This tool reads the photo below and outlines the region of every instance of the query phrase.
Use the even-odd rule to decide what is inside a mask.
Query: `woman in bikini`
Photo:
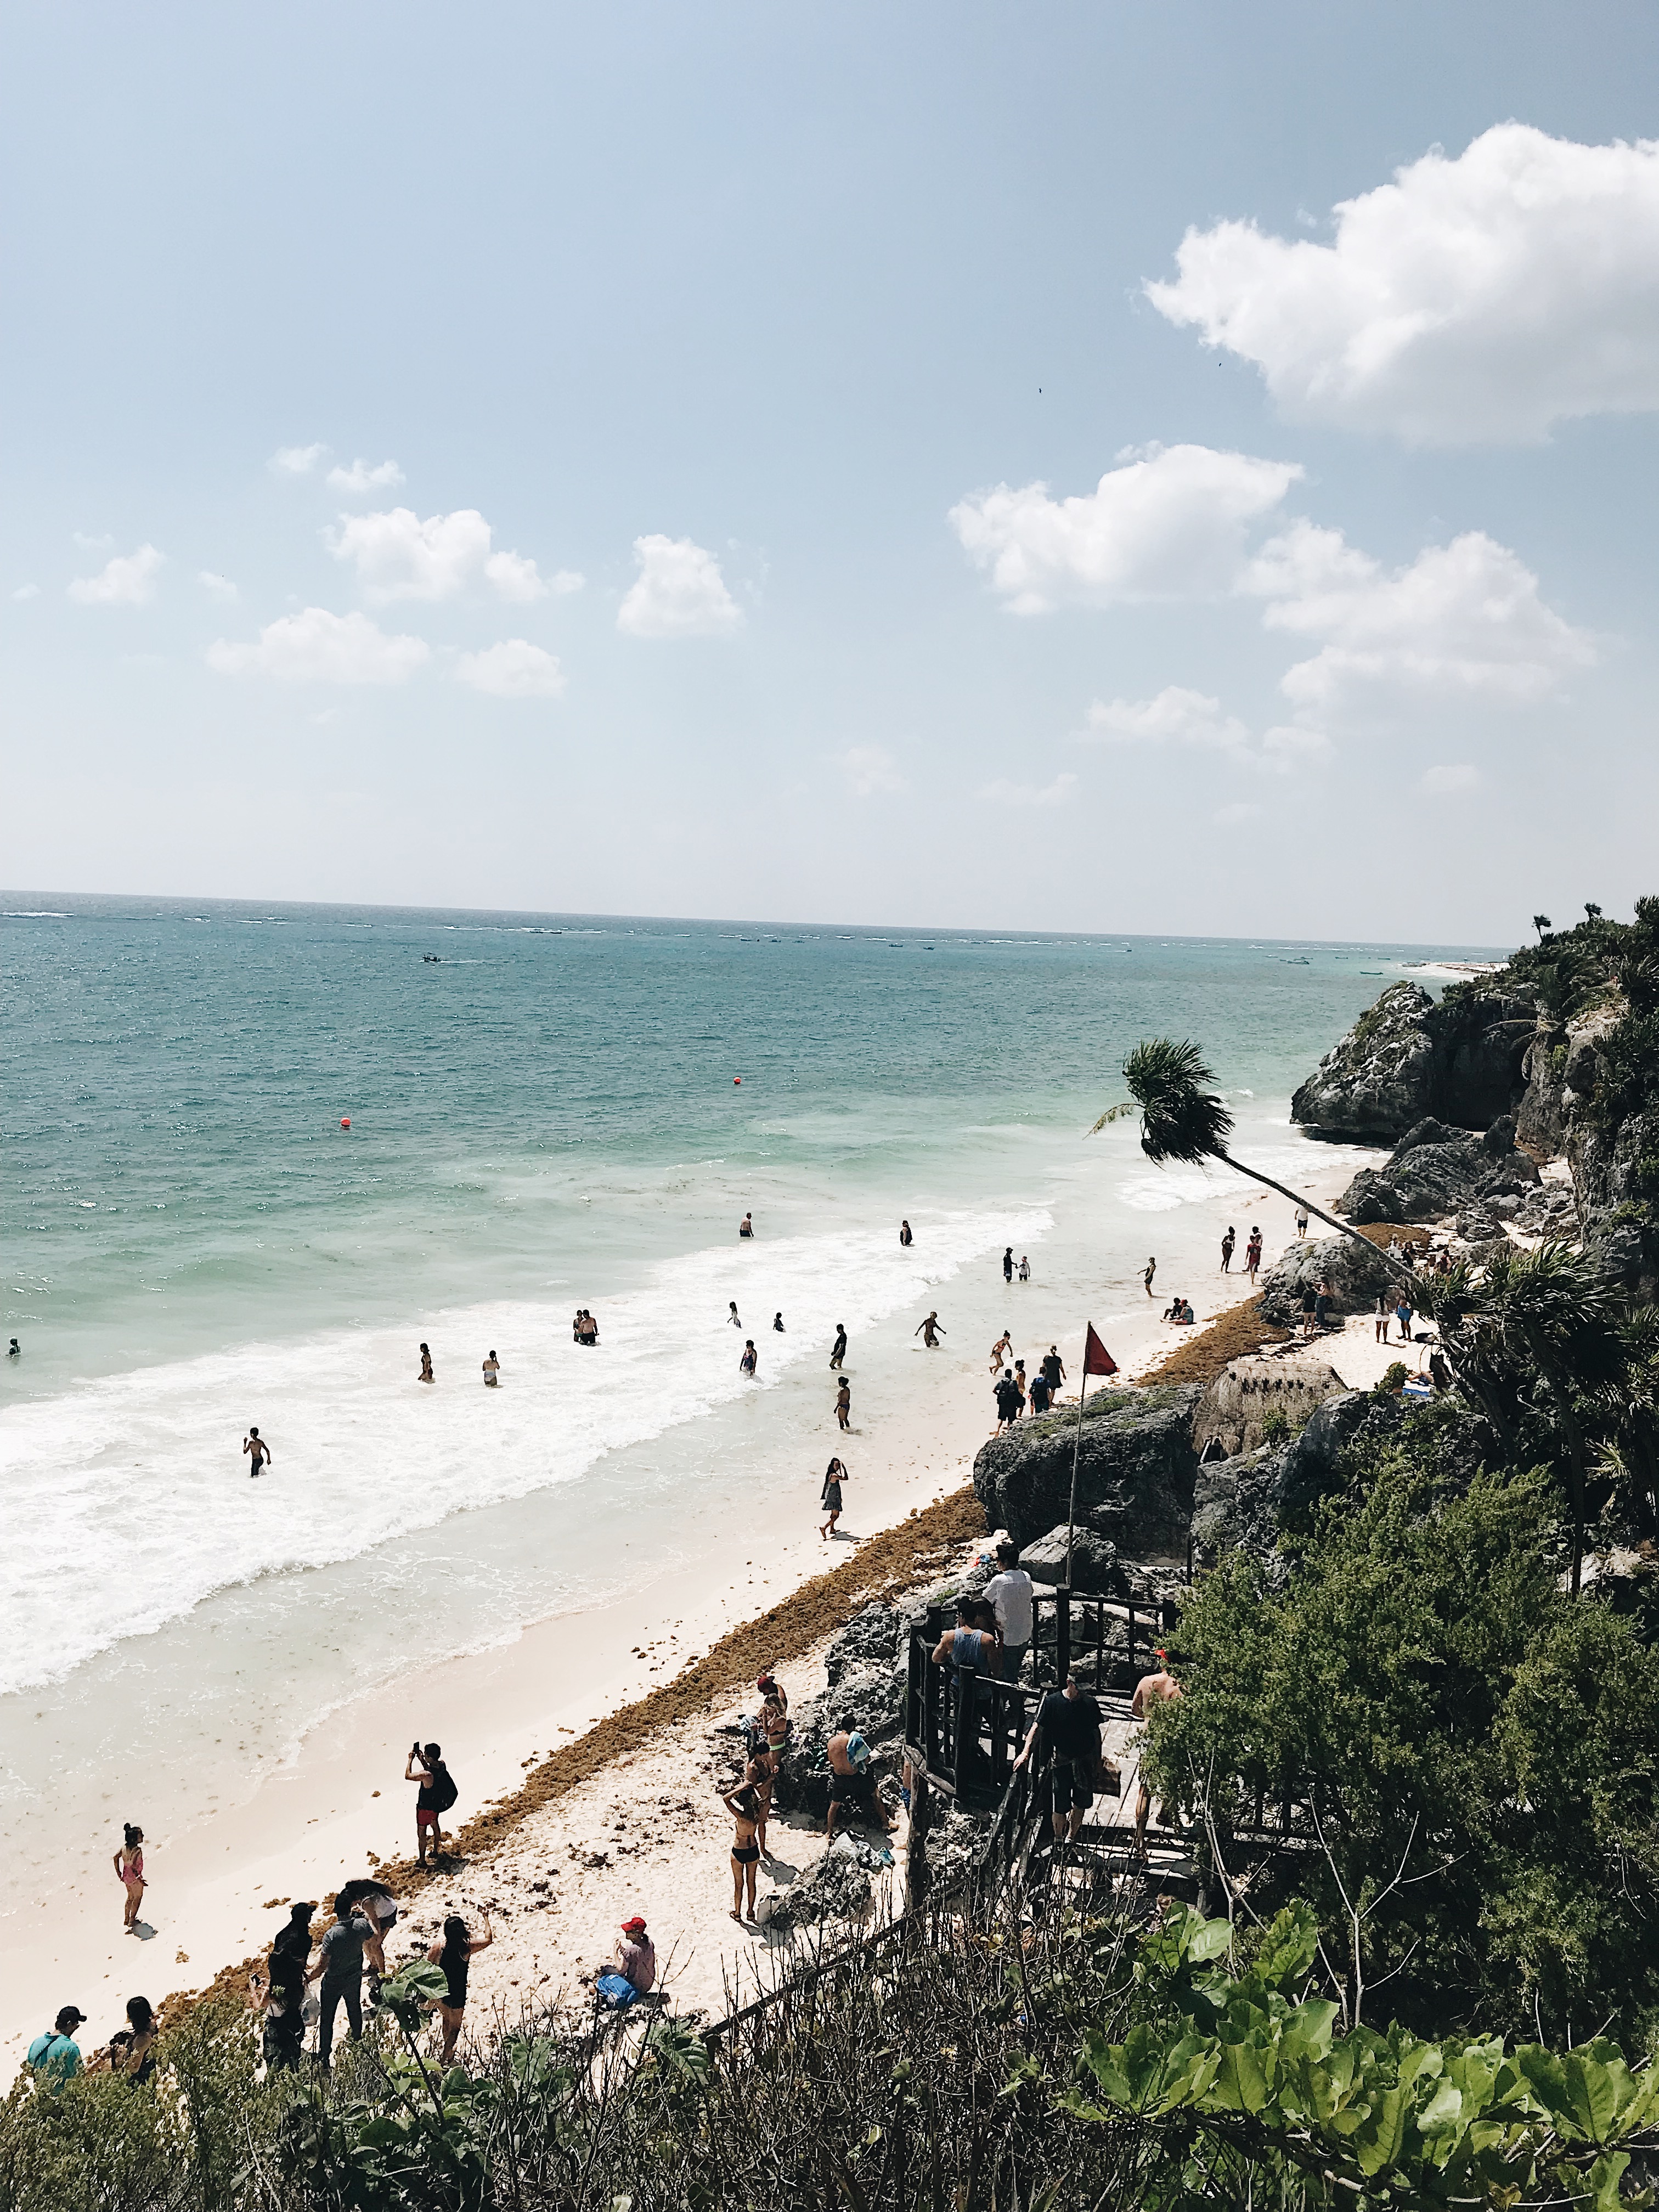
[[[762,1853],[756,1835],[762,1815],[757,1790],[747,1780],[736,1793],[723,1794],[723,1802],[733,1818],[736,1828],[730,1857],[733,1881],[733,1905],[729,1916],[739,1923],[755,1917],[757,1869]],[[746,1917],[742,1909],[746,1882],[748,1907]]]
[[[462,2025],[467,1998],[468,1972],[471,1959],[494,1942],[487,1912],[483,1917],[484,1933],[481,1937],[472,1938],[467,1923],[457,1914],[445,1918],[441,1940],[431,1945],[427,1954],[429,1962],[444,1970],[447,1994],[436,2006],[442,2028],[441,2063],[447,2065],[453,2057]]]
[[[143,1852],[143,1833],[141,1827],[132,1824],[124,1824],[125,1843],[113,1856],[114,1868],[126,1891],[126,1901],[124,1923],[126,1932],[134,1933],[146,1885]]]
[[[1012,1338],[1006,1330],[992,1348],[989,1364],[989,1371],[995,1373],[1001,1368],[1012,1352]]]
[[[767,1694],[761,1717],[767,1746],[767,1755],[771,1773],[775,1776],[778,1772],[781,1757],[788,1741],[791,1725],[786,1708],[779,1695],[774,1691]]]
[[[767,1839],[767,1826],[772,1804],[774,1784],[769,1758],[762,1753],[752,1753],[746,1764],[744,1784],[754,1790],[758,1805],[756,1839],[763,1858],[769,1860],[770,1855]]]

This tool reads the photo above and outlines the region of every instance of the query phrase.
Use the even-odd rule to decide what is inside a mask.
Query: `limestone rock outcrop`
[[[1521,992],[1471,987],[1449,992],[1437,1005],[1420,985],[1404,980],[1387,988],[1292,1096],[1291,1118],[1324,1136],[1374,1142],[1394,1139],[1431,1115],[1464,1129],[1481,1129],[1519,1104],[1526,1088],[1525,1062],[1536,1018],[1532,998]]]
[[[1077,1523],[1113,1544],[1119,1559],[1184,1567],[1197,1455],[1191,1427],[1200,1386],[1100,1390],[1086,1403],[1078,1448]],[[1065,1412],[1023,1423],[982,1445],[973,1467],[974,1487],[992,1528],[1005,1528],[1021,1549],[1066,1522],[1078,1424],[1076,1413]]]
[[[1336,1210],[1357,1225],[1428,1221],[1449,1217],[1486,1200],[1520,1196],[1540,1180],[1540,1170],[1530,1156],[1515,1146],[1515,1118],[1505,1115],[1478,1139],[1431,1117],[1418,1123],[1402,1137],[1382,1169],[1360,1170],[1337,1203]]]
[[[1219,1455],[1230,1458],[1253,1450],[1261,1443],[1263,1423],[1275,1412],[1298,1430],[1318,1405],[1346,1388],[1330,1364],[1311,1349],[1304,1353],[1252,1354],[1232,1361],[1206,1389],[1194,1417],[1194,1438],[1202,1461]]]

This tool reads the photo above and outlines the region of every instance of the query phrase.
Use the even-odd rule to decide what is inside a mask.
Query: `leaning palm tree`
[[[1208,1087],[1215,1079],[1197,1044],[1156,1038],[1139,1044],[1124,1061],[1122,1073],[1132,1097],[1104,1111],[1088,1133],[1139,1110],[1141,1119],[1143,1152],[1158,1164],[1170,1162],[1201,1165],[1212,1159],[1279,1193],[1342,1235],[1350,1237],[1407,1281],[1417,1283],[1414,1273],[1353,1227],[1333,1217],[1297,1192],[1233,1158],[1225,1147],[1235,1121],[1221,1097]]]

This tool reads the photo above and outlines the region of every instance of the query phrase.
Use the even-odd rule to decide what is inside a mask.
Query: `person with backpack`
[[[441,1845],[441,1815],[455,1804],[459,1793],[442,1759],[440,1745],[430,1741],[422,1747],[417,1740],[413,1745],[406,1764],[405,1780],[419,1784],[416,1804],[417,1859],[420,1863],[426,1863],[428,1839],[430,1836],[434,1859]]]

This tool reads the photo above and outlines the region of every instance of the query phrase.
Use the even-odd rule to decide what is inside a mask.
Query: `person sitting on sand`
[[[939,1341],[946,1333],[939,1322],[936,1309],[929,1314],[912,1334],[922,1335],[925,1348],[938,1348]]]
[[[453,1913],[444,1918],[442,1937],[430,1946],[426,1955],[429,1963],[441,1967],[446,1977],[446,1996],[437,2002],[436,2009],[443,2029],[441,2063],[447,2067],[453,2058],[467,2002],[469,1970],[471,1959],[494,1942],[487,1911],[483,1917],[484,1934],[472,1937],[466,1920]]]
[[[643,1917],[636,1915],[622,1923],[620,1937],[613,1948],[614,1970],[629,1981],[641,1996],[648,1995],[655,1984],[657,1971],[656,1954]]]
[[[757,1870],[762,1854],[757,1834],[761,1816],[760,1797],[754,1784],[746,1779],[735,1793],[723,1793],[722,1801],[736,1823],[734,1838],[731,1850],[731,1865],[733,1881],[733,1905],[729,1917],[740,1923],[755,1917]],[[747,1888],[747,1915],[743,1910],[745,1881]]]
[[[820,1502],[826,1510],[827,1518],[820,1527],[821,1540],[833,1536],[842,1509],[842,1483],[848,1473],[838,1455],[830,1461],[825,1474]]]

